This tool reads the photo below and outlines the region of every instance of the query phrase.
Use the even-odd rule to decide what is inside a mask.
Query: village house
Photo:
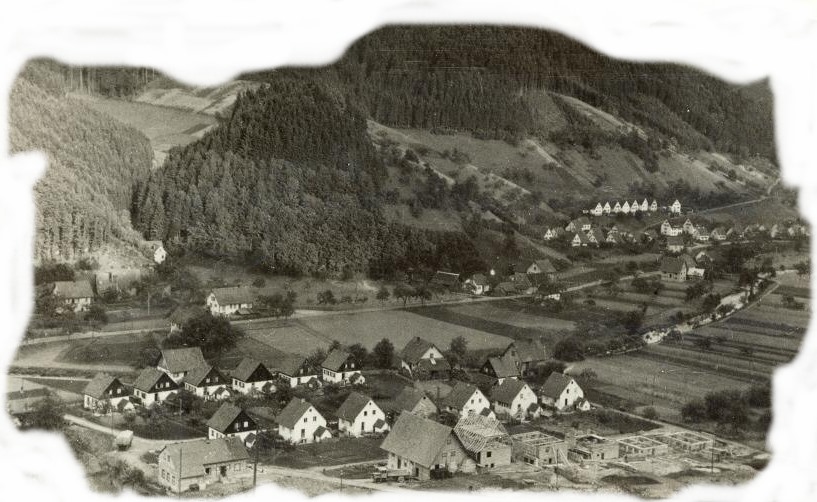
[[[654,212],[658,210],[658,205],[656,200],[654,199],[650,205],[649,208],[650,212]]]
[[[516,461],[540,467],[565,463],[567,459],[568,445],[564,438],[560,438],[546,434],[540,430],[534,429],[527,425],[509,427],[510,436],[512,444],[512,458]]]
[[[693,222],[689,219],[687,219],[682,226],[684,233],[691,235],[695,234],[695,229],[696,227]]]
[[[278,433],[284,440],[293,444],[319,442],[325,439],[331,438],[331,434],[328,430],[326,420],[311,403],[301,398],[296,397],[291,400],[278,416],[276,420],[279,426]]]
[[[94,298],[94,294],[90,282],[85,280],[79,281],[55,281],[52,290],[52,295],[62,300],[65,305],[75,312],[80,312],[88,310]]]
[[[613,245],[619,244],[619,241],[618,232],[616,232],[610,231],[604,241],[605,243]]]
[[[389,430],[385,414],[377,404],[369,397],[357,392],[353,392],[348,395],[346,399],[337,410],[338,424],[338,431],[354,437],[358,437],[368,434],[385,432]]]
[[[606,241],[603,233],[601,229],[596,227],[590,230],[587,234],[588,242],[594,244],[597,246]]]
[[[453,429],[444,425],[410,413],[402,413],[380,447],[388,453],[387,468],[394,471],[404,471],[407,477],[413,477],[423,481],[438,477],[443,472],[473,471],[476,467],[459,440],[453,433]]]
[[[710,235],[711,239],[717,241],[724,241],[727,239],[726,230],[722,227],[715,227],[717,228],[713,229]]]
[[[430,281],[431,285],[439,289],[451,292],[459,291],[460,289],[459,274],[450,272],[441,271],[437,271],[432,277]]]
[[[561,373],[553,372],[549,376],[540,390],[539,393],[542,404],[553,407],[560,411],[568,409],[574,408],[577,403],[581,405],[585,403],[589,410],[589,403],[585,400],[583,391],[574,379]]]
[[[473,413],[480,414],[486,409],[490,409],[490,403],[486,396],[475,386],[464,382],[458,381],[449,394],[442,400],[441,405],[446,412],[455,414],[460,417]]]
[[[179,389],[179,385],[166,373],[155,368],[144,368],[136,380],[133,387],[133,395],[144,407],[150,407],[157,403],[164,402]]]
[[[275,376],[264,364],[257,360],[244,357],[236,368],[230,372],[231,384],[233,390],[243,394],[247,394],[253,392],[259,392],[270,393],[276,391]]]
[[[640,209],[641,212],[645,212],[649,211],[649,207],[650,207],[647,199],[645,198],[642,203],[639,209]]]
[[[595,216],[601,216],[603,213],[603,207],[600,202],[594,207],[594,208],[590,210],[590,214],[591,214]]]
[[[168,317],[169,325],[169,330],[170,334],[180,331],[186,322],[206,312],[200,305],[180,305],[172,311]]]
[[[630,206],[630,210],[631,214],[634,214],[640,211],[640,206],[637,201],[638,200],[634,200],[631,204]]]
[[[591,242],[585,233],[581,231],[576,233],[571,240],[571,247],[585,247]]]
[[[520,370],[513,358],[504,356],[496,357],[495,355],[487,358],[481,369],[482,373],[496,379],[498,384],[501,384],[505,379],[510,378],[517,379],[520,375]]]
[[[292,356],[285,359],[280,365],[277,372],[279,379],[286,384],[293,388],[298,386],[307,384],[312,380],[318,380],[318,374],[317,369],[310,366],[308,360],[302,356]]]
[[[686,254],[681,254],[678,258],[683,261],[686,267],[686,279],[703,279],[705,272],[704,267],[700,267],[696,262],[690,255]]]
[[[223,403],[210,419],[207,422],[209,439],[217,439],[227,437],[239,437],[246,445],[252,445],[257,437],[258,429],[257,423],[244,410],[230,403]]]
[[[687,279],[687,267],[685,261],[677,257],[663,257],[662,259],[660,268],[662,279],[682,282]]]
[[[231,394],[230,390],[231,386],[230,380],[216,368],[208,364],[193,369],[187,372],[182,381],[185,389],[195,395],[203,398],[206,400],[219,400],[228,398]]]
[[[622,212],[622,207],[621,205],[617,200],[611,212],[614,214],[618,214]]]
[[[104,411],[116,409],[121,402],[130,403],[130,391],[117,377],[103,373],[98,373],[94,377],[86,386],[83,392],[83,408],[95,411]]]
[[[478,273],[473,275],[464,282],[465,290],[477,295],[483,295],[488,293],[491,289],[489,281],[485,274]]]
[[[570,221],[565,228],[565,231],[570,232],[585,232],[591,229],[591,224],[590,220],[587,217],[583,216]]]
[[[666,249],[671,253],[680,253],[684,251],[685,247],[683,237],[679,236],[668,236],[667,239]]]
[[[572,462],[594,462],[604,460],[612,460],[619,457],[619,446],[617,442],[605,438],[594,434],[588,434],[572,438],[568,438],[569,449],[568,450],[568,460]]]
[[[609,202],[605,202],[603,209],[603,213],[606,215],[608,215],[611,213],[612,209]]]
[[[549,358],[548,352],[544,346],[540,341],[531,339],[520,339],[514,341],[507,346],[501,357],[504,359],[508,358],[513,361],[520,374],[524,376],[534,373],[537,367],[545,363]]]
[[[769,236],[773,239],[777,238],[782,232],[782,228],[781,225],[777,224],[773,224],[769,230]]]
[[[642,233],[642,239],[646,241],[647,242],[651,242],[655,241],[658,237],[658,233],[653,229],[648,229]]]
[[[669,220],[664,220],[661,225],[660,230],[661,235],[670,235],[672,228],[672,226]]]
[[[494,417],[485,416],[478,414],[469,414],[460,418],[454,428],[454,434],[475,462],[478,468],[488,469],[501,466],[510,465],[512,451],[511,440],[503,425]]]
[[[544,234],[543,238],[545,241],[549,241],[554,240],[560,238],[565,235],[565,229],[561,227],[551,227],[553,228],[548,228]]]
[[[491,393],[492,408],[499,417],[507,416],[522,420],[538,417],[541,413],[537,398],[535,394],[528,384],[522,381],[514,379],[506,379],[500,384],[495,386]]]
[[[700,225],[696,226],[693,234],[696,240],[700,242],[706,242],[710,240],[710,234],[706,227]]]
[[[392,416],[406,412],[412,413],[427,418],[438,414],[438,406],[422,391],[410,386],[405,386],[401,391],[393,400],[391,407]]]
[[[159,484],[174,493],[186,492],[191,489],[204,490],[213,483],[230,483],[238,481],[249,457],[245,446],[239,438],[222,438],[220,439],[203,439],[170,444],[163,447],[159,452],[157,474]]]
[[[510,276],[510,280],[514,285],[515,290],[516,294],[533,294],[536,290],[536,288],[528,275],[529,274],[517,272]]]
[[[146,241],[145,245],[150,258],[157,264],[162,264],[166,259],[167,253],[161,241]]]
[[[681,214],[682,208],[680,201],[676,199],[669,208],[669,211],[674,214]]]
[[[181,382],[186,374],[193,369],[208,365],[199,347],[184,347],[186,348],[166,349],[162,349],[160,361],[157,365],[157,369],[166,373],[177,383]]]
[[[400,354],[400,361],[401,369],[407,371],[412,378],[428,378],[433,379],[446,378],[450,371],[450,366],[439,349],[434,344],[419,337],[415,337],[409,341]]]
[[[325,382],[336,383],[349,383],[353,376],[357,375],[356,382],[363,384],[365,381],[356,362],[351,354],[343,350],[337,348],[330,351],[327,356],[321,364],[322,372],[322,378]]]
[[[226,316],[236,314],[246,314],[252,309],[255,298],[253,291],[249,288],[244,286],[228,287],[216,288],[210,291],[205,301],[206,308],[209,309],[212,315],[221,315]]]
[[[543,274],[547,276],[552,279],[555,275],[557,271],[550,260],[546,259],[539,259],[531,262],[523,269],[518,270],[523,271],[528,274],[534,275],[539,274]]]
[[[630,213],[632,211],[631,210],[629,202],[625,201],[621,206],[621,213],[625,214],[625,215]]]

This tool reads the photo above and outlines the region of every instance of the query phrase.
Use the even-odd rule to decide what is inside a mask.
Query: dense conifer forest
[[[148,140],[137,131],[87,107],[80,100],[65,95],[64,81],[60,73],[45,62],[27,66],[14,85],[10,99],[11,148],[13,152],[37,150],[47,153],[49,165],[44,177],[35,185],[36,219],[35,260],[70,259],[108,244],[140,241],[141,237],[132,229],[128,212],[135,183],[148,175],[153,155]]]
[[[423,231],[384,221],[380,213],[385,168],[367,135],[364,115],[320,84],[287,79],[274,80],[269,86],[240,95],[230,115],[213,131],[189,146],[172,150],[162,169],[155,171],[135,195],[133,206],[133,224],[151,239],[162,239],[178,250],[241,261],[264,270],[295,275],[313,273],[336,275],[363,272],[375,277],[418,268],[449,268],[475,270],[481,267],[472,244],[463,234]]]
[[[321,74],[325,78],[332,78],[365,106],[365,111],[376,120],[388,125],[423,128],[451,128],[502,139],[517,139],[524,134],[549,134],[548,125],[534,122],[525,104],[526,93],[541,88],[575,97],[624,119],[646,127],[689,148],[714,149],[743,156],[757,154],[770,158],[774,156],[772,108],[768,91],[760,92],[732,85],[694,69],[672,64],[631,63],[610,58],[560,34],[537,29],[482,26],[392,26],[360,38],[334,66],[300,72],[305,75]],[[262,72],[244,77],[264,80],[276,79],[279,72]]]
[[[162,167],[150,173],[151,146],[138,132],[85,107],[79,99],[65,96],[66,89],[117,98],[138,95],[157,75],[143,68],[70,68],[46,62],[26,68],[12,95],[12,143],[15,151],[41,148],[50,153],[52,168],[38,186],[38,259],[66,258],[116,239],[131,239],[130,224],[149,239],[161,239],[175,252],[226,258],[278,273],[338,275],[361,272],[377,277],[415,270],[453,269],[465,273],[485,267],[466,233],[420,230],[384,217],[384,207],[398,203],[396,191],[388,188],[388,167],[407,163],[385,149],[377,150],[367,131],[367,118],[390,126],[423,129],[433,132],[467,132],[478,138],[502,139],[513,145],[525,137],[537,137],[562,146],[615,142],[641,159],[648,174],[657,169],[657,152],[671,143],[683,150],[719,150],[743,159],[754,154],[774,159],[771,102],[762,84],[750,89],[734,86],[689,68],[668,64],[642,64],[613,60],[559,34],[533,29],[497,27],[387,27],[360,39],[336,64],[322,68],[292,68],[242,75],[263,85],[241,93],[229,111],[218,116],[219,124],[200,139],[170,151]],[[536,114],[535,95],[547,91],[575,97],[645,129],[650,137],[604,135],[559,98],[553,100],[568,120],[568,126],[556,128]],[[464,212],[471,200],[486,208],[493,203],[466,182],[449,186],[427,168],[428,180],[417,188],[415,213],[425,208]]]

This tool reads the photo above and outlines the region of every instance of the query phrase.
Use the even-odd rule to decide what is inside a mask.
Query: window
[[[243,425],[246,429],[248,426],[248,421],[244,421]]]
[[[487,459],[488,458],[491,458],[492,454],[491,450],[490,452],[489,450],[486,454]]]
[[[304,417],[303,422],[306,423],[307,423],[308,419],[307,417]]]
[[[313,422],[316,422],[316,418],[318,417],[314,416],[313,417]]]
[[[364,411],[364,417],[366,417],[368,413],[367,411]]]

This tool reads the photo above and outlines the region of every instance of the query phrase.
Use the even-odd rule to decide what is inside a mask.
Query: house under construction
[[[478,467],[494,467],[511,464],[511,439],[502,424],[494,418],[480,414],[472,413],[461,418],[454,428],[454,433],[468,452],[472,455]]]
[[[652,436],[642,435],[635,435],[623,438],[618,440],[620,447],[620,453],[626,455],[645,456],[658,456],[668,454],[669,450],[668,444],[660,441]]]
[[[577,436],[569,447],[568,454],[568,460],[575,462],[583,462],[615,459],[619,457],[619,443],[615,441],[593,434],[588,434],[581,436]]]
[[[567,461],[568,443],[563,439],[549,435],[540,431],[529,431],[511,435],[512,445],[512,451],[513,459],[518,462],[524,462],[539,467],[564,463]]]

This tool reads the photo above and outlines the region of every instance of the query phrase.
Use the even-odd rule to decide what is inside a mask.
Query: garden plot
[[[547,330],[570,331],[575,329],[575,322],[567,320],[521,312],[509,309],[503,306],[504,302],[481,302],[476,304],[453,306],[447,308],[451,311],[465,315],[488,320],[495,321],[522,328],[530,328]]]
[[[788,350],[794,352],[798,350],[802,340],[798,337],[786,337],[777,335],[735,330],[718,324],[714,324],[706,327],[696,329],[695,332],[702,335],[714,338],[722,338],[726,340],[748,344],[753,346],[760,350],[764,347],[774,348],[780,350]]]
[[[445,350],[454,338],[461,336],[467,340],[469,349],[505,348],[512,340],[506,337],[495,335],[474,329],[451,324],[408,312],[407,311],[381,311],[316,317],[302,320],[303,324],[313,331],[324,335],[345,345],[360,343],[371,349],[383,338],[388,338],[399,352],[410,339],[418,336],[436,344],[441,350]]]
[[[269,346],[281,351],[295,354],[308,355],[318,349],[327,349],[331,344],[331,338],[315,333],[298,321],[280,323],[261,323],[257,325],[253,324],[243,326],[243,329],[248,336]]]

